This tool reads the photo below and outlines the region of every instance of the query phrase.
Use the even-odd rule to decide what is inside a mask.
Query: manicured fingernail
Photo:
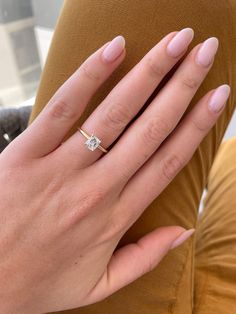
[[[187,230],[180,235],[172,244],[170,248],[171,249],[173,249],[179,246],[189,238],[195,231],[195,229],[190,229],[188,230]]]
[[[112,62],[116,60],[121,54],[123,52],[125,45],[125,40],[123,36],[119,35],[112,40],[104,50],[102,54],[103,58],[105,62]]]
[[[193,29],[189,28],[184,28],[176,34],[172,40],[171,40],[167,46],[167,53],[172,57],[177,57],[183,53],[185,51],[192,40],[194,36],[194,32]]]
[[[215,37],[211,37],[204,41],[204,43],[203,43],[198,51],[196,58],[196,63],[205,67],[209,66],[212,62],[217,51],[219,44],[219,40]]]
[[[219,112],[225,105],[226,101],[228,98],[230,94],[230,90],[231,90],[230,86],[226,84],[220,86],[216,89],[211,97],[208,105],[210,110],[214,112]]]

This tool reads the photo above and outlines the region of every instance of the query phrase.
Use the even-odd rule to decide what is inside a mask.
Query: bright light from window
[[[38,85],[43,65],[44,65],[49,47],[52,39],[53,31],[63,0],[56,0],[52,1],[44,0],[0,0],[0,40],[1,44],[0,53],[0,106],[18,106],[25,101],[34,98]]]

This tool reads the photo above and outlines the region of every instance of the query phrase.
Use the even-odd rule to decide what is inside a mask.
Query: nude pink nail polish
[[[180,235],[172,244],[170,248],[171,249],[173,249],[179,246],[189,238],[195,231],[195,229],[190,229],[188,230],[187,230]]]
[[[193,29],[189,28],[184,28],[175,35],[172,39],[167,46],[167,53],[172,57],[177,57],[183,53],[185,51],[192,40],[194,36],[194,32]]]
[[[226,84],[219,86],[214,92],[210,99],[208,106],[210,110],[214,112],[218,112],[224,107],[225,103],[229,96],[230,92],[230,86]]]
[[[104,50],[102,54],[103,60],[106,62],[112,62],[116,60],[121,54],[124,49],[125,45],[125,40],[123,36],[119,35],[120,36],[115,37]]]
[[[215,37],[211,37],[204,41],[204,42],[201,46],[196,56],[196,63],[205,67],[209,66],[212,62],[217,51],[219,44],[219,42],[217,38]]]

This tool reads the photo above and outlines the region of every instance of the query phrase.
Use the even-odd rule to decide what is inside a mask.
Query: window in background
[[[27,100],[32,99],[35,95],[40,77],[42,68],[44,64],[53,34],[53,30],[63,2],[63,0],[56,0],[52,1],[44,0],[0,0],[0,70],[0,106],[19,106]]]
[[[0,0],[0,107],[34,105],[34,99],[43,66],[45,62],[53,34],[54,28],[60,11],[63,4],[63,0],[55,0],[51,1],[45,0]],[[236,112],[225,134],[225,139],[236,135]]]

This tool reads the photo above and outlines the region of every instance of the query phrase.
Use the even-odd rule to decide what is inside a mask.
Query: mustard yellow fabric
[[[188,240],[185,244],[169,253],[157,268],[101,302],[78,309],[63,312],[69,314],[75,313],[86,314],[182,314],[199,313],[203,314],[233,313],[236,309],[236,168],[236,140],[229,141],[219,150],[220,144],[235,107],[236,73],[236,0],[230,0],[180,0],[176,1],[164,0],[66,0],[57,25],[45,68],[41,80],[35,105],[30,118],[30,123],[34,120],[58,88],[80,65],[86,58],[105,43],[121,33],[125,37],[127,53],[125,60],[99,90],[88,105],[84,114],[66,136],[68,139],[76,130],[76,126],[81,124],[125,74],[167,33],[187,27],[192,27],[195,31],[195,37],[189,49],[211,36],[216,36],[220,42],[214,65],[194,97],[187,111],[188,112],[205,93],[221,84],[226,83],[231,86],[232,91],[225,110],[215,126],[203,140],[191,160],[166,189],[154,200],[139,219],[122,238],[118,247],[137,240],[148,232],[159,226],[168,225],[178,225],[188,228],[197,227],[196,236]],[[207,186],[208,190],[204,214],[198,222],[198,208],[203,189]],[[212,165],[217,152],[220,152],[212,169]],[[146,104],[151,102],[152,96]]]
[[[198,221],[196,241],[195,288],[195,297],[194,301],[195,307],[194,313],[236,313],[236,136],[222,143],[216,157],[210,172],[207,186],[208,192],[204,202],[204,210]]]

